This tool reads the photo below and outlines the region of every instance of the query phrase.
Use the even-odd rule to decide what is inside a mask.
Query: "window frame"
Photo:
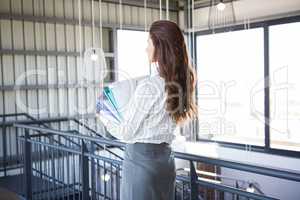
[[[270,26],[291,23],[300,22],[300,15],[295,16],[287,17],[277,19],[255,22],[250,24],[250,29],[255,28],[263,28],[264,50],[264,117],[265,121],[264,126],[264,133],[265,137],[263,146],[259,146],[246,144],[226,142],[207,139],[203,139],[199,138],[198,131],[199,131],[198,120],[196,124],[197,124],[196,131],[197,129],[196,141],[216,143],[221,146],[231,148],[250,151],[284,156],[291,157],[300,158],[300,151],[287,150],[283,149],[275,149],[270,146],[270,129],[269,124],[270,120],[270,100],[269,81],[268,79],[270,66],[269,63],[270,59],[269,52],[269,30]],[[196,31],[192,37],[194,49],[195,50],[191,49],[192,55],[194,55],[194,60],[196,71],[198,70],[196,65],[197,61],[197,46],[196,42],[197,36],[213,34],[214,33],[223,33],[231,31],[235,31],[244,30],[244,24],[240,24],[223,28],[217,28],[213,30],[208,30]]]

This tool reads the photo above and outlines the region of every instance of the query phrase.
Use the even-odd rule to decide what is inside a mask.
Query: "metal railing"
[[[95,137],[56,130],[20,124],[13,125],[24,133],[20,138],[24,165],[23,172],[25,190],[24,194],[27,199],[56,199],[60,198],[71,199],[120,199],[120,185],[122,165],[122,161],[102,154],[103,151],[95,148],[97,144],[113,147],[124,148],[124,143],[99,137]],[[245,190],[226,185],[221,182],[211,181],[198,176],[195,169],[195,163],[200,162],[247,172],[269,176],[293,181],[300,182],[300,174],[295,172],[250,164],[200,156],[177,152],[174,152],[175,159],[185,160],[189,165],[189,173],[185,174],[177,174],[176,181],[176,199],[206,199],[201,193],[200,188],[209,188],[218,192],[223,197],[225,192],[240,197],[244,197],[249,199],[272,200],[276,198],[260,194],[248,192]],[[37,132],[54,136],[58,136],[70,138],[74,142],[81,146],[77,149],[68,142],[63,145],[58,145],[52,142],[51,139],[43,139],[43,134],[37,138]],[[32,156],[34,152],[38,152],[36,157]]]
[[[20,148],[17,142],[17,137],[21,136],[17,129],[12,125],[16,123],[32,125],[37,125],[41,127],[48,128],[52,128],[51,124],[53,125],[65,122],[68,123],[72,123],[77,127],[73,129],[61,130],[78,134],[84,134],[97,137],[102,137],[104,136],[84,123],[76,118],[60,117],[49,118],[41,119],[36,119],[30,115],[26,113],[15,113],[11,114],[0,115],[0,126],[1,130],[0,135],[0,172],[3,172],[3,175],[6,176],[8,170],[16,169],[20,168]],[[63,136],[59,138],[52,138],[54,142],[59,144],[61,143],[60,139],[68,140],[70,139]],[[109,147],[105,149],[109,153],[120,159],[122,159],[120,156],[110,151]],[[96,144],[97,148],[104,149],[104,147],[100,144]],[[79,145],[73,142],[73,145],[77,146]],[[47,136],[47,134],[44,135]]]
[[[67,136],[72,138],[73,142],[80,144],[80,149],[75,149],[68,141],[61,145],[55,144],[48,139],[43,139],[44,135],[31,137],[28,129],[25,129],[24,136],[19,139],[22,144],[24,167],[24,177],[25,187],[23,191],[26,199],[57,199],[61,198],[72,199],[100,199],[104,197],[107,199],[118,199],[119,189],[121,161],[115,158],[113,159],[101,155],[95,142],[75,137],[70,137],[70,135],[78,135],[73,133],[66,133],[67,135],[54,134],[60,136]],[[32,152],[40,155],[34,158],[32,156]],[[85,137],[96,138],[94,137],[80,135]],[[113,144],[104,144],[108,146]]]

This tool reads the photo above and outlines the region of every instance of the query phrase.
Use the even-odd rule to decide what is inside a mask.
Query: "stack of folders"
[[[124,115],[126,111],[126,110],[130,109],[130,101],[133,94],[136,88],[140,81],[146,78],[146,76],[142,76],[144,77],[138,77],[138,78],[121,81],[115,82],[109,85],[104,87],[102,92],[98,98],[97,97],[96,106],[96,113],[101,115],[110,121],[118,124],[122,123],[123,120],[124,122]]]
[[[96,113],[100,114],[104,116],[109,119],[109,120],[119,124],[120,123],[122,122],[123,118],[121,112],[119,111],[119,107],[116,99],[114,93],[110,87],[107,86],[103,88],[103,92],[101,96],[99,97],[98,97],[96,105]]]

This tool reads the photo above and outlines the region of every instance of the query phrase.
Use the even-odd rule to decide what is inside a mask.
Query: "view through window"
[[[148,58],[146,52],[147,42],[148,36],[148,32],[141,31],[123,30],[119,30],[117,31],[118,59],[118,65],[117,74],[118,80],[122,80],[129,79],[141,76],[150,75],[150,68]]]
[[[272,148],[278,148],[288,150],[300,151],[300,136],[299,132],[300,118],[300,82],[299,75],[300,61],[299,57],[300,47],[300,22],[293,23],[271,26],[269,30],[270,64],[270,80],[271,84],[270,91],[270,144]]]
[[[198,138],[237,143],[256,145],[264,145],[264,49],[263,28],[257,28],[253,29],[222,33],[206,35],[198,35],[196,40],[197,54],[198,95],[199,119],[199,131]]]

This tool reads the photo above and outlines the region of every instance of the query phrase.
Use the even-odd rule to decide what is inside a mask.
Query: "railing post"
[[[198,177],[194,166],[193,161],[190,160],[190,185],[191,191],[190,196],[190,200],[198,200],[198,187],[196,182]]]
[[[25,129],[25,136],[24,153],[24,167],[25,185],[25,195],[27,200],[32,200],[32,166],[31,149],[31,144],[29,141],[29,130],[27,129]]]
[[[96,175],[97,177],[96,170],[96,166],[95,168],[96,163],[94,158],[91,158],[91,188],[92,200],[95,200],[96,198]],[[93,155],[95,152],[95,146],[94,142],[91,141],[91,151]]]
[[[82,140],[81,156],[82,164],[81,168],[82,182],[82,196],[84,200],[88,200],[89,198],[89,168],[88,157],[84,155],[88,151],[86,146],[84,140]]]
[[[239,185],[237,180],[235,183],[235,188],[238,189],[239,189]],[[239,200],[239,195],[237,194],[233,195],[235,196],[235,200]]]
[[[116,195],[117,200],[120,200],[120,187],[121,181],[120,180],[120,176],[121,172],[120,174],[121,169],[120,165],[117,166],[116,175],[116,191],[117,197]]]
[[[4,125],[2,127],[2,132],[3,136],[2,134],[3,150],[3,160],[4,176],[8,175],[6,174],[7,162],[7,140],[6,135],[7,137],[6,132],[5,118],[4,116],[3,123]]]

